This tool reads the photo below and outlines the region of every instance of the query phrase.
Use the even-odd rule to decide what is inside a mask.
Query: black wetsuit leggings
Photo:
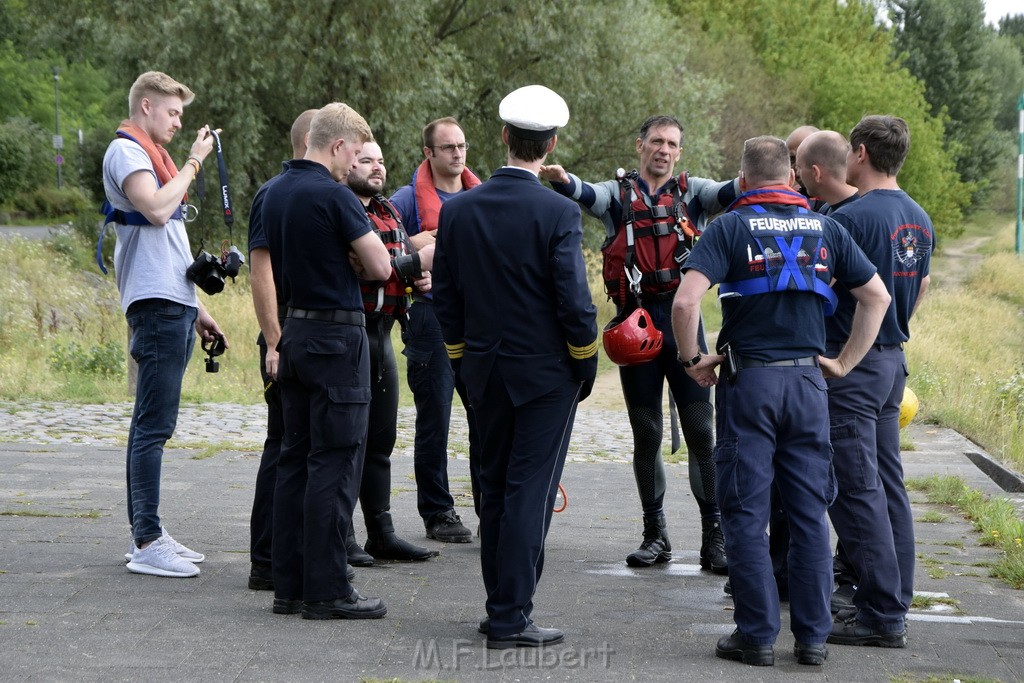
[[[664,345],[658,357],[640,365],[619,368],[620,378],[634,440],[633,467],[644,515],[652,515],[662,512],[666,485],[662,451],[664,417],[662,408],[665,379],[675,402],[688,455],[689,477],[692,492],[703,520],[719,516],[715,493],[715,480],[712,454],[714,443],[713,407],[710,401],[710,389],[702,388],[691,379],[676,359],[677,349],[671,330],[670,315],[671,301],[648,307],[653,323],[664,333]],[[701,350],[707,352],[702,328],[699,334]]]
[[[369,344],[371,397],[365,457],[359,492],[359,500],[369,532],[378,532],[377,523],[381,514],[390,511],[391,479],[391,456],[396,440],[399,397],[399,378],[396,360],[390,336],[395,319],[390,316],[367,316],[366,329]]]

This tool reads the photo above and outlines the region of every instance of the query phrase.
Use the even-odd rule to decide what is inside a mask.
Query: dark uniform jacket
[[[440,214],[433,273],[434,306],[451,359],[461,362],[461,374],[472,400],[479,400],[492,372],[499,373],[515,405],[521,405],[547,393],[567,381],[592,381],[596,368],[597,328],[582,251],[580,211],[576,203],[542,186],[530,171],[505,166],[472,192],[461,194],[444,203]]]

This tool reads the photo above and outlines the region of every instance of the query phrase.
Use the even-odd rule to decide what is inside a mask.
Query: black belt
[[[277,304],[277,315],[279,319],[284,319],[287,315],[287,306],[283,304]]]
[[[764,361],[742,356],[735,356],[734,359],[737,366],[737,370],[746,368],[765,367],[780,367],[819,366],[818,356],[812,356],[774,361]]]
[[[902,349],[904,344],[900,343],[898,344],[876,344],[872,345],[873,349],[881,351]]]
[[[333,310],[311,310],[288,307],[287,312],[287,317],[289,318],[340,323],[364,327],[365,325],[365,314],[361,311],[355,311],[339,309]]]

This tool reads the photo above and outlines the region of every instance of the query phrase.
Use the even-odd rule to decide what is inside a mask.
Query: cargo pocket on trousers
[[[366,435],[369,406],[371,392],[369,386],[328,386],[327,390],[329,402],[327,409],[326,424],[321,426],[324,445],[330,448],[346,448],[355,446],[363,441]]]
[[[857,428],[857,418],[853,416],[844,416],[830,420],[830,438],[833,451],[833,463],[834,475],[840,488],[844,491],[854,492],[863,490],[875,484],[876,473],[868,467]]]
[[[731,511],[737,511],[742,505],[742,498],[737,479],[738,441],[735,437],[719,440],[713,451],[713,458],[715,469],[717,501],[722,512]]]

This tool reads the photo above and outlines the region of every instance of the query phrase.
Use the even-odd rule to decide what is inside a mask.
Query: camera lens
[[[213,271],[208,274],[200,286],[205,293],[212,295],[223,291],[225,284],[224,278],[220,273]]]

